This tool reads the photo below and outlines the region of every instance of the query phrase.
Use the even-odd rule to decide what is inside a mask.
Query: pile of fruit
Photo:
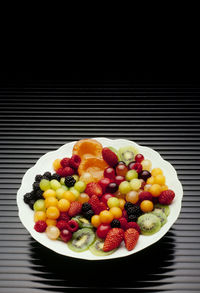
[[[80,252],[89,249],[94,255],[107,255],[113,253],[124,242],[126,248],[130,251],[136,246],[140,235],[151,235],[159,231],[166,222],[170,211],[169,206],[172,202],[175,196],[174,191],[169,189],[165,182],[166,180],[162,170],[158,167],[152,169],[152,162],[137,151],[133,146],[128,145],[117,150],[112,147],[103,147],[99,142],[94,139],[84,139],[79,141],[74,145],[71,158],[66,157],[61,159],[57,158],[53,163],[54,173],[46,172],[41,175],[36,175],[32,191],[24,195],[24,201],[30,208],[34,210],[34,229],[39,233],[45,232],[48,238],[52,240],[58,240],[66,242],[69,248],[75,251]]]

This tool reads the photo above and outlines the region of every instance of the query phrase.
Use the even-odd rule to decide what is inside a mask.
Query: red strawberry
[[[69,161],[69,166],[72,168],[76,170],[76,168],[77,170],[80,164],[81,160],[81,159],[78,155],[73,155]]]
[[[139,235],[141,231],[139,225],[135,222],[128,222],[127,225],[127,229],[132,228],[136,229],[138,231]]]
[[[64,168],[63,168],[61,176],[65,177],[73,175],[75,173],[74,169],[73,169],[70,167],[66,167]]]
[[[101,186],[100,187],[99,183],[91,182],[92,183],[88,183],[86,188],[84,192],[88,194],[91,198],[92,195],[98,195],[96,196],[101,197],[103,193]]]
[[[166,190],[162,192],[158,198],[160,204],[167,205],[171,204],[171,203],[173,200],[175,196],[175,195],[174,191],[170,190]]]
[[[108,163],[108,165],[112,167],[116,166],[118,162],[118,158],[116,154],[108,148],[106,147],[104,147],[102,151],[102,155],[104,160]]]
[[[68,215],[71,217],[75,216],[80,213],[82,208],[82,204],[81,203],[77,201],[73,201],[72,203],[71,201],[70,207],[68,211]]]
[[[122,218],[119,218],[120,223],[120,227],[124,230],[128,229],[127,228],[128,223],[126,218],[124,217],[120,217]]]
[[[131,251],[136,246],[139,236],[139,234],[137,230],[133,228],[131,228],[127,229],[124,233],[124,239],[125,245],[127,249],[127,250]]]
[[[65,157],[67,158],[63,158],[60,163],[63,168],[71,166],[69,164],[70,158]]]
[[[124,237],[124,233],[123,229],[119,228],[112,228],[108,233],[105,240],[104,244],[103,249],[105,252],[110,251],[118,247],[121,243]]]
[[[97,195],[92,195],[89,201],[87,202],[91,204],[92,209],[96,215],[97,214],[98,214],[103,210],[107,209],[106,205],[102,202],[101,203]]]

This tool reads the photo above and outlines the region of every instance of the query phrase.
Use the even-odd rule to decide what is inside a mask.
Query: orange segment
[[[104,169],[108,167],[107,163],[102,159],[93,157],[89,157],[86,159],[81,161],[81,164],[79,165],[78,172],[80,176],[84,174],[85,173],[90,173],[92,176],[95,182],[99,181],[103,176]]]
[[[84,158],[88,158],[92,156],[97,157],[102,157],[102,150],[103,148],[101,144],[97,140],[93,139],[82,139],[84,140],[80,140],[74,145],[72,153],[80,156],[82,161]]]

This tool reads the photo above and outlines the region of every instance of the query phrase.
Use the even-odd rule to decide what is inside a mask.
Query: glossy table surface
[[[9,87],[0,89],[0,292],[10,293],[27,292],[100,292],[104,291],[129,292],[200,292],[200,118],[199,87],[190,85],[150,84],[135,84],[115,82],[117,83],[51,84],[47,83],[37,84],[28,84],[25,88]],[[39,157],[49,151],[54,150],[66,143],[83,138],[96,136],[112,138],[125,138],[155,149],[175,167],[183,186],[184,192],[181,214],[176,222],[170,230],[160,241],[148,248],[132,256],[125,258],[100,262],[94,261],[86,261],[60,256],[37,243],[24,228],[19,220],[16,202],[16,194],[25,171],[33,166]]]

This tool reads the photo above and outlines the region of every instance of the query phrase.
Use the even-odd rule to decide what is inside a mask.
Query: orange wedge
[[[103,148],[101,144],[97,140],[93,139],[82,139],[84,140],[80,140],[74,145],[72,153],[80,156],[81,160],[84,160],[85,158],[94,157],[102,157],[102,150]]]
[[[96,182],[103,178],[104,169],[108,167],[107,163],[102,159],[101,158],[93,157],[87,157],[87,159],[82,160],[80,166],[79,164],[78,172],[80,177],[81,175],[83,179],[84,178],[84,174],[87,173],[89,173],[92,177],[94,182]]]

